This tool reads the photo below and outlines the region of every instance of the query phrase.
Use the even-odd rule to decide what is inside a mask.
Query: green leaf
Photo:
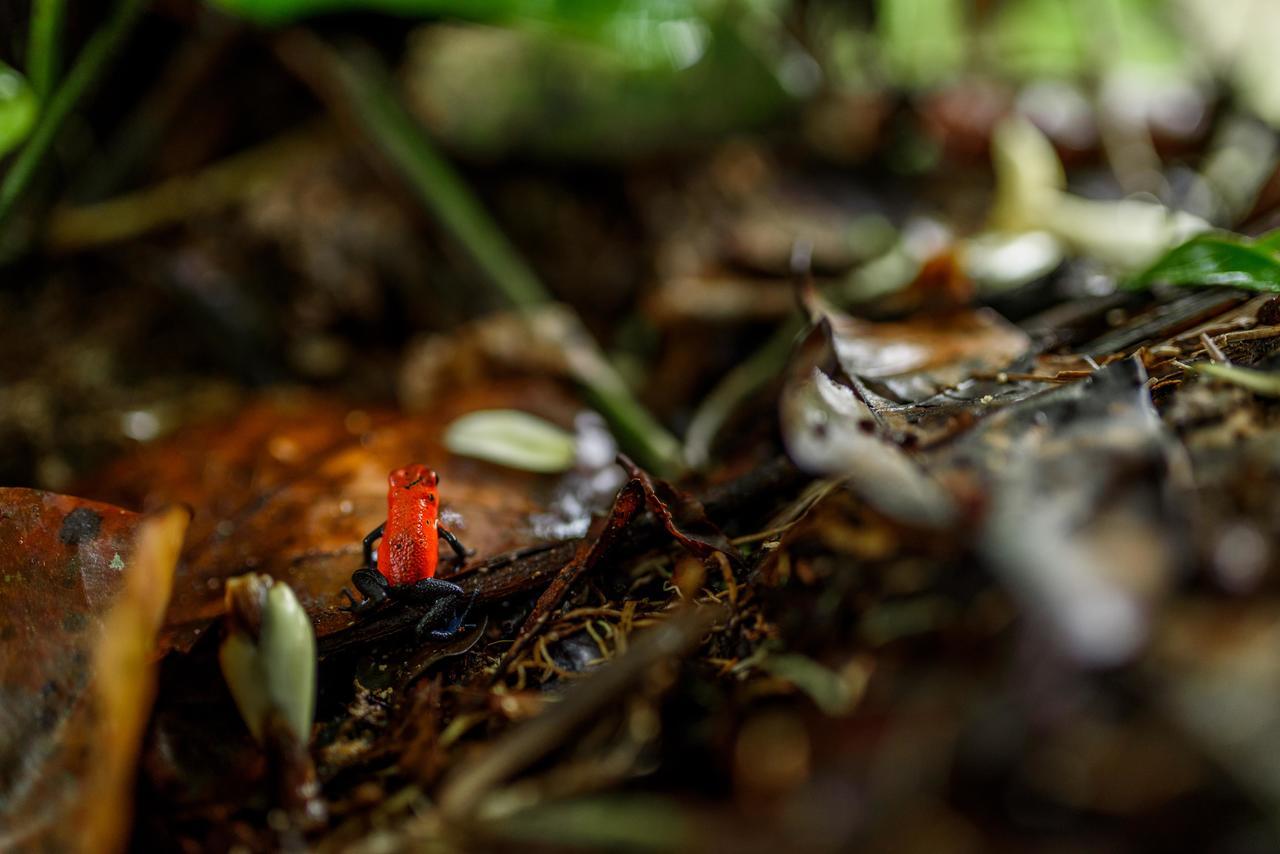
[[[1236,287],[1269,292],[1280,292],[1280,258],[1276,255],[1280,246],[1280,230],[1254,240],[1224,233],[1205,234],[1194,237],[1171,250],[1146,270],[1124,283],[1125,288],[1135,290],[1159,284]]]
[[[573,466],[576,458],[576,442],[573,436],[560,428],[531,414],[514,410],[482,410],[461,417],[450,424],[444,435],[445,446],[453,453],[476,458],[512,468],[541,473],[564,472]]]
[[[23,76],[0,61],[0,156],[4,155],[15,148],[27,137],[35,123],[39,111],[37,99],[33,90]]]

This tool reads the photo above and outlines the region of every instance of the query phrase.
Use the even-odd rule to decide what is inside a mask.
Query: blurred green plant
[[[597,42],[525,30],[464,27],[433,27],[419,32],[411,42],[404,73],[410,104],[434,135],[452,149],[472,157],[495,158],[506,155],[599,160],[640,156],[722,137],[725,133],[762,124],[794,103],[770,63],[769,53],[750,45],[737,25],[724,19],[706,19],[673,32],[662,63],[649,61],[657,45],[641,50],[617,50]]]
[[[38,113],[38,101],[32,88],[24,77],[12,68],[0,62],[0,157],[16,148],[27,137],[35,123]]]
[[[990,25],[992,55],[998,69],[1021,78],[1057,77],[1076,78],[1119,66],[1174,69],[1182,67],[1188,56],[1188,47],[1175,28],[1170,5],[1158,0],[1010,0],[1000,5]]]
[[[910,87],[922,87],[937,84],[953,78],[962,70],[968,55],[969,33],[964,10],[969,4],[963,0],[879,0],[877,7],[877,35],[883,60],[890,78],[896,83]]]
[[[280,41],[281,55],[309,81],[336,112],[351,114],[364,133],[400,173],[425,206],[469,254],[498,296],[524,314],[532,332],[561,348],[571,376],[582,386],[590,402],[607,418],[621,444],[657,474],[671,477],[684,469],[679,443],[641,404],[572,311],[554,304],[542,283],[448,161],[401,103],[394,82],[371,51],[358,45],[338,49],[309,34],[294,32]]]
[[[40,99],[46,99],[54,88],[61,58],[61,34],[64,15],[64,0],[32,0],[28,45],[27,71],[33,89]]]
[[[121,46],[146,6],[148,0],[120,0],[97,31],[89,39],[65,77],[58,85],[46,103],[40,105],[38,117],[26,141],[0,183],[0,224],[4,221],[35,176],[64,122],[88,90],[99,81],[107,65]]]
[[[721,5],[717,0],[540,0],[210,0],[213,4],[241,17],[263,24],[281,24],[325,13],[364,10],[414,17],[448,18],[494,24],[523,26],[561,32],[605,41],[624,50],[632,58],[663,57],[674,39],[687,38],[686,28],[697,26],[704,16]]]
[[[1097,260],[1121,272],[1139,271],[1188,238],[1209,229],[1208,223],[1196,216],[1141,199],[1108,201],[1089,199],[1066,192],[1065,172],[1051,143],[1029,120],[1011,117],[998,126],[992,140],[992,158],[996,176],[996,194],[989,218],[992,229],[1011,234],[1033,231],[1046,232],[1078,255]]]

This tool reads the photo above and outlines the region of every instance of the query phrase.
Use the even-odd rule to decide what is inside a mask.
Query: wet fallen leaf
[[[287,582],[315,621],[319,638],[353,622],[336,608],[344,601],[339,592],[359,565],[361,538],[385,519],[388,471],[413,461],[425,462],[441,474],[442,519],[475,554],[474,561],[581,532],[590,513],[608,502],[620,477],[600,467],[556,476],[525,473],[452,454],[443,446],[444,425],[470,411],[515,407],[567,426],[582,409],[560,384],[526,381],[485,387],[459,394],[429,414],[415,416],[347,409],[317,398],[262,401],[229,422],[195,428],[119,463],[91,485],[95,494],[130,500],[143,506],[182,500],[196,510],[180,566],[165,634],[166,643],[186,650],[223,607],[222,585],[228,577],[252,570]],[[449,559],[442,559],[442,576],[453,570]]]
[[[877,509],[901,521],[922,526],[941,526],[952,520],[954,509],[945,491],[899,447],[882,436],[875,414],[850,386],[836,381],[831,374],[839,374],[830,326],[825,321],[813,329],[794,358],[780,401],[781,430],[790,457],[804,470],[847,479],[854,489]]]
[[[835,308],[810,288],[803,297],[812,320],[827,320],[832,345],[841,369],[850,376],[883,384],[892,394],[907,400],[918,400],[954,385],[974,374],[1002,369],[1024,354],[1030,346],[1030,339],[1025,333],[988,309],[957,309],[938,314],[922,314],[901,322],[874,322],[851,316]]]

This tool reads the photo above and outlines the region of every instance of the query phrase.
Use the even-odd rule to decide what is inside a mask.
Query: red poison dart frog
[[[411,605],[429,605],[417,625],[419,635],[429,632],[434,638],[447,638],[457,631],[470,607],[470,601],[458,585],[435,577],[438,560],[438,540],[443,537],[463,563],[468,552],[451,532],[439,525],[438,475],[419,463],[391,472],[389,479],[387,520],[363,538],[363,567],[352,574],[352,583],[364,598],[359,601],[346,589],[342,591],[350,602],[343,610],[359,614],[375,609],[391,600]],[[381,544],[375,552],[374,545],[379,539]]]

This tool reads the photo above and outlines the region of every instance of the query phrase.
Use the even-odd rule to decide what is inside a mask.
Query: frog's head
[[[389,478],[390,490],[405,490],[415,497],[434,500],[439,480],[438,475],[432,470],[423,464],[414,464],[392,471]]]

